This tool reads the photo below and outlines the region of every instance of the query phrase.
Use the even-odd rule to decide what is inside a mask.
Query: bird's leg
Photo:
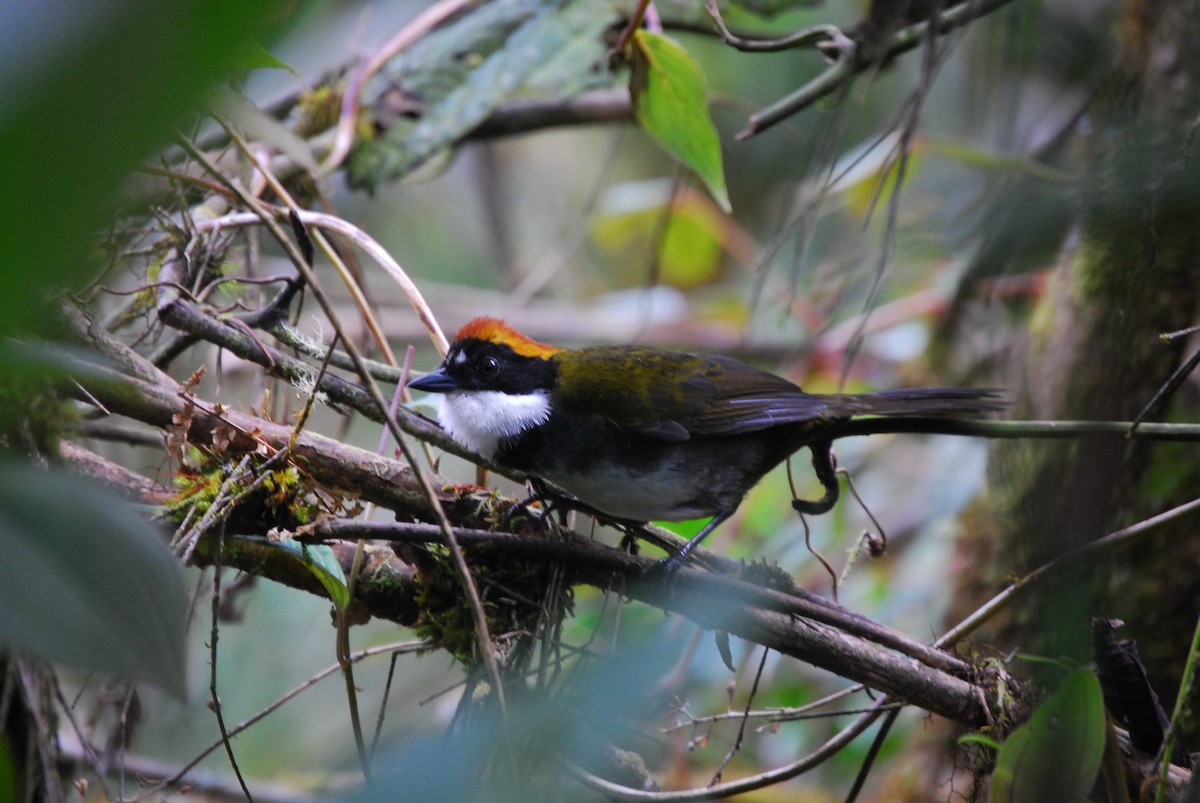
[[[655,570],[672,574],[678,570],[687,559],[692,550],[718,526],[732,515],[732,511],[717,513],[695,536],[689,540],[675,553],[659,561]]]
[[[623,529],[621,539],[618,546],[618,549],[632,556],[637,556],[640,550],[640,546],[637,535],[634,527]]]
[[[573,511],[582,513],[595,519],[600,523],[629,531],[641,527],[643,522],[611,516],[591,506],[564,492],[558,490],[538,477],[529,477],[528,481],[534,493],[521,502],[514,505],[514,509],[540,501],[544,506],[547,516],[556,512],[560,514],[560,524],[566,526],[566,513]]]
[[[564,500],[561,496],[554,493],[540,478],[529,476],[528,480],[532,493],[523,499],[515,503],[509,508],[507,516],[510,522],[520,511],[528,511],[532,504],[539,502],[543,504],[543,515],[553,527],[553,512]]]
[[[836,473],[836,461],[833,453],[831,440],[823,440],[808,444],[812,457],[812,466],[826,493],[821,499],[813,501],[792,499],[792,507],[801,514],[818,515],[825,513],[832,509],[839,499],[839,485]]]

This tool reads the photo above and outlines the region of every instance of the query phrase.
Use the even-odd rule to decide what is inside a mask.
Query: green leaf
[[[343,570],[330,547],[326,545],[305,546],[303,553],[308,567],[321,583],[335,606],[339,610],[345,610],[349,603],[349,593],[347,581]]]
[[[385,68],[386,80],[375,84],[376,98],[368,106],[387,110],[399,85],[423,106],[419,120],[393,120],[383,137],[357,146],[348,163],[350,184],[370,188],[406,175],[454,144],[488,118],[496,108],[510,99],[549,95],[563,100],[606,81],[604,71],[593,69],[604,55],[603,32],[615,19],[610,4],[581,0],[511,0],[507,2],[482,4],[418,41]]]
[[[632,40],[632,71],[630,89],[638,122],[657,142],[701,179],[722,209],[728,213],[731,209],[725,183],[719,137],[708,113],[706,80],[698,65],[682,47],[668,37],[638,30]]]
[[[340,611],[345,609],[349,603],[349,591],[346,576],[332,549],[326,545],[306,545],[289,539],[278,542],[278,546],[296,555],[319,581],[336,608]]]
[[[713,281],[721,267],[730,230],[729,219],[718,210],[705,194],[689,189],[672,197],[668,182],[641,182],[645,189],[628,184],[619,187],[621,196],[641,195],[634,203],[609,204],[594,220],[591,231],[592,239],[606,254],[617,268],[629,273],[619,278],[632,282],[640,281],[645,265],[657,259],[659,283],[682,288],[696,287]],[[658,184],[668,184],[668,192],[660,193],[655,190]]]
[[[1001,744],[997,740],[979,733],[971,733],[963,736],[957,739],[956,743],[962,745],[978,745],[995,751],[999,750]]]
[[[4,80],[0,80],[0,151],[5,179],[0,194],[0,270],[5,290],[0,295],[0,332],[46,330],[55,323],[41,304],[50,286],[72,285],[96,274],[97,266],[86,259],[96,241],[96,232],[108,229],[115,190],[137,164],[169,141],[175,127],[188,127],[190,114],[216,82],[226,78],[256,32],[276,36],[286,30],[276,13],[284,3],[235,0],[122,0],[118,2],[63,1],[42,3],[6,4],[5,25],[0,25],[0,54],[4,54]]]
[[[181,697],[185,691],[185,598],[180,566],[155,528],[126,505],[81,479],[56,470],[42,471],[24,463],[0,463],[0,626],[0,644],[16,652],[153,683]]]
[[[246,69],[276,69],[285,71],[302,80],[301,74],[292,66],[278,57],[256,40],[252,40],[241,57],[237,62],[237,66]]]
[[[1105,718],[1102,694],[1098,680],[1092,672],[1079,671],[1068,675],[1058,690],[1035,710],[1029,721],[1011,733],[1001,746],[992,778],[990,797],[991,803],[1073,803],[1086,800],[1094,784],[1101,763],[1105,740]]]

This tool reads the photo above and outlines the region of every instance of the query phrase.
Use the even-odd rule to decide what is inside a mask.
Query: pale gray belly
[[[718,510],[715,499],[706,498],[702,488],[697,486],[695,472],[684,466],[658,469],[652,472],[635,471],[623,466],[612,466],[603,469],[586,472],[556,471],[545,474],[544,478],[595,509],[614,517],[641,521],[660,520],[679,521],[714,515]]]

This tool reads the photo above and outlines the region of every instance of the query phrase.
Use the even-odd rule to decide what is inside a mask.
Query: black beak
[[[438,369],[408,382],[407,388],[437,393],[446,393],[460,389],[460,383],[445,372],[444,368],[440,367]]]

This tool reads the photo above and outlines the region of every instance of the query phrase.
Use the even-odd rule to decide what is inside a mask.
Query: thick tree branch
[[[732,633],[813,664],[965,724],[982,724],[988,717],[977,686],[965,679],[971,668],[959,658],[928,647],[834,605],[759,586],[738,579],[685,567],[672,577],[654,573],[655,560],[628,555],[568,532],[558,539],[482,531],[457,530],[458,541],[476,553],[491,549],[510,557],[521,556],[562,561],[575,581],[618,591],[630,597],[682,615],[707,628]],[[403,540],[408,542],[435,543],[438,533],[429,526],[329,520],[314,527],[315,536]],[[906,655],[867,640],[885,641]]]
[[[971,670],[967,663],[801,589],[782,591],[719,573],[695,571],[716,592],[754,606],[792,616],[801,616],[825,623],[900,652],[934,667],[965,678]],[[482,548],[502,550],[507,554],[561,560],[569,564],[579,581],[603,588],[614,588],[616,578],[671,587],[671,577],[653,573],[658,561],[630,555],[565,530],[560,539],[479,530],[459,529],[457,533],[464,544]],[[413,543],[431,543],[436,541],[436,531],[427,525],[332,519],[321,522],[313,530],[314,535],[325,538],[386,540]]]
[[[187,421],[189,439],[194,443],[210,444],[215,434],[232,434],[234,449],[253,450],[263,443],[272,449],[280,449],[289,444],[294,434],[293,428],[231,409],[216,411],[216,406],[101,367],[82,365],[77,380],[86,393],[69,381],[64,381],[62,391],[89,403],[89,396],[100,402],[109,411],[162,428],[177,426],[179,421]],[[430,512],[428,502],[408,467],[399,462],[306,430],[299,434],[292,449],[293,461],[318,483],[332,493],[419,515]]]
[[[555,99],[512,102],[501,106],[467,136],[468,139],[489,139],[526,134],[549,128],[561,128],[572,126],[634,122],[634,116],[629,92],[622,88],[587,93],[567,100]]]
[[[125,498],[141,504],[160,505],[165,502],[169,494],[168,489],[154,481],[115,463],[93,452],[68,441],[61,441],[58,446],[59,454],[77,473],[90,477]]]

